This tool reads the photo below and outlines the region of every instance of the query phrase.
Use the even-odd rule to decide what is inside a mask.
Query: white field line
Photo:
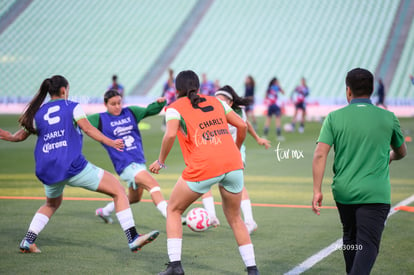
[[[285,275],[297,275],[302,273],[306,271],[332,253],[337,250],[342,246],[342,237],[331,244],[310,257],[303,262],[284,274]],[[394,209],[400,206],[407,205],[413,202],[414,202],[414,195],[413,195],[408,198],[391,207],[390,212],[388,215],[388,218],[397,212],[399,211]]]

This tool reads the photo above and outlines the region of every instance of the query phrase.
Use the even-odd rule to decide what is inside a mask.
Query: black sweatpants
[[[386,219],[390,209],[390,204],[365,204],[347,205],[336,202],[343,228],[343,244],[342,249],[345,261],[347,274],[354,275],[362,275],[369,274],[374,264],[379,251],[381,237],[384,227]]]

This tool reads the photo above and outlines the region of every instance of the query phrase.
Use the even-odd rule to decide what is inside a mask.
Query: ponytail
[[[230,85],[225,85],[216,91],[215,95],[223,95],[233,102],[232,107],[233,110],[239,110],[241,109],[240,106],[247,106],[251,104],[252,100],[248,98],[240,97],[234,90]]]
[[[25,111],[19,119],[18,121],[20,125],[24,128],[31,134],[38,134],[34,126],[34,118],[36,113],[40,108],[49,92],[49,96],[59,95],[61,87],[68,87],[68,81],[62,76],[56,75],[51,78],[45,79],[42,83],[37,93],[30,102],[27,106]]]

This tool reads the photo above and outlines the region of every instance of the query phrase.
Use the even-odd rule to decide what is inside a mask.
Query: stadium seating
[[[140,80],[157,57],[167,45],[173,34],[179,27],[196,1],[154,1],[150,0],[138,1],[105,1],[93,0],[72,2],[68,4],[58,1],[38,1],[34,0],[19,17],[0,36],[1,73],[0,78],[0,97],[25,96],[31,96],[35,93],[43,79],[56,74],[63,74],[70,81],[72,96],[77,97],[101,97],[111,82],[112,74],[118,74],[120,83],[125,86],[127,91]]]
[[[414,75],[414,22],[413,20],[410,30],[408,38],[403,50],[400,61],[395,74],[394,79],[387,95],[387,98],[392,101],[399,105],[403,105],[414,104],[414,86],[409,79],[409,74]]]
[[[268,83],[273,76],[278,77],[286,92],[290,94],[302,76],[306,77],[312,93],[312,99],[322,103],[327,102],[344,101],[344,77],[347,70],[357,66],[364,67],[374,71],[381,56],[398,5],[397,1],[317,1],[291,0],[293,1],[259,1],[249,5],[242,5],[235,1],[216,1],[193,35],[170,67],[178,69],[189,67],[200,73],[206,72],[212,80],[219,79],[222,84],[232,84],[239,93],[243,93],[243,82],[247,74],[252,74],[257,83],[257,97],[262,99]]]
[[[212,80],[219,80],[221,85],[230,84],[242,95],[244,78],[250,73],[256,80],[257,101],[262,101],[269,80],[274,76],[278,77],[285,91],[290,94],[302,76],[306,78],[311,89],[311,102],[330,103],[344,103],[344,78],[346,71],[354,67],[364,67],[373,71],[377,68],[398,8],[399,1],[362,1],[358,0],[340,1],[321,0],[316,2],[304,0],[278,1],[269,0],[255,1],[226,0],[214,2],[206,11],[202,19],[169,66],[177,72],[184,69],[191,69],[200,74],[205,73]],[[112,74],[119,74],[119,80],[126,88],[126,95],[133,96],[130,92],[156,64],[157,59],[173,42],[172,37],[181,30],[183,22],[192,15],[191,10],[199,1],[101,1],[97,0],[79,1],[66,5],[59,1],[34,0],[26,9],[0,36],[0,101],[5,98],[30,98],[38,88],[41,80],[54,74],[61,74],[67,77],[71,84],[71,92],[74,99],[91,101],[95,98],[100,98],[110,82]],[[400,102],[405,102],[412,97],[408,79],[409,69],[413,68],[414,25],[413,25],[388,95]],[[167,76],[166,72],[149,90],[139,92],[150,97],[159,96]],[[7,4],[0,4],[0,17],[7,11]]]

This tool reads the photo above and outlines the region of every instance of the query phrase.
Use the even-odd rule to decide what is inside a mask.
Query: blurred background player
[[[254,78],[250,75],[249,74],[246,78],[245,83],[245,93],[244,97],[250,100],[250,104],[245,107],[245,111],[247,116],[248,121],[252,121],[251,122],[255,131],[257,131],[257,123],[256,118],[254,113],[255,95],[255,82]]]
[[[227,85],[218,90],[215,94],[216,97],[230,106],[246,123],[248,128],[248,132],[256,141],[259,145],[263,145],[267,150],[270,146],[270,141],[259,137],[255,131],[254,128],[248,120],[245,112],[242,106],[248,106],[251,102],[249,98],[243,98],[239,97],[232,87]],[[253,217],[251,202],[245,186],[244,185],[242,192],[241,208],[243,215],[245,224],[250,234],[257,229],[257,224]],[[211,190],[202,196],[203,205],[209,214],[210,222],[211,226],[217,227],[220,223],[217,217],[214,204],[214,200]],[[240,149],[241,154],[244,167],[246,166],[246,149],[244,143]],[[228,123],[230,133],[235,141],[237,137],[237,128]]]
[[[165,97],[166,99],[166,106],[170,105],[172,103],[176,100],[176,93],[175,84],[174,71],[170,68],[168,71],[169,76],[163,87],[162,97]],[[161,130],[164,131],[165,129],[165,127],[166,123],[164,118],[162,121],[162,123]]]
[[[278,79],[274,77],[270,81],[266,92],[265,103],[268,107],[267,111],[267,115],[264,126],[264,136],[267,137],[272,116],[275,116],[275,121],[277,140],[282,141],[285,139],[281,134],[281,117],[282,113],[281,106],[280,94],[285,94],[284,90],[281,87]]]
[[[25,141],[31,134],[38,135],[35,149],[36,175],[44,185],[46,196],[46,203],[40,207],[34,216],[25,237],[20,244],[20,251],[30,253],[41,253],[35,243],[38,234],[45,228],[53,214],[57,211],[63,201],[63,191],[66,185],[83,188],[108,195],[113,198],[119,222],[126,235],[130,249],[134,252],[154,240],[160,232],[155,231],[142,235],[137,233],[133,216],[124,188],[112,174],[88,162],[82,154],[83,138],[81,130],[93,139],[119,151],[125,147],[122,139],[113,140],[105,136],[90,124],[81,106],[76,102],[67,100],[69,93],[69,82],[62,76],[56,75],[43,81],[38,92],[29,104],[26,110],[19,120],[22,129],[14,134],[0,129],[0,139],[15,142]],[[43,105],[43,103],[48,93],[51,100]]]
[[[412,84],[414,85],[414,76],[412,75],[409,76],[409,77]]]
[[[137,203],[141,200],[144,189],[148,191],[154,204],[165,218],[167,214],[167,204],[161,192],[160,186],[158,183],[146,169],[146,163],[142,141],[142,137],[138,127],[141,120],[149,116],[157,115],[165,105],[165,98],[161,98],[145,107],[133,106],[123,107],[122,98],[118,91],[114,90],[108,90],[104,96],[104,103],[107,110],[108,111],[87,116],[91,124],[105,135],[114,139],[123,139],[125,147],[122,152],[114,149],[104,144],[102,144],[107,151],[114,167],[117,173],[128,185],[128,198],[130,204]],[[114,211],[114,202],[110,202],[105,207],[96,209],[96,215],[101,218],[107,223],[112,223],[111,213]]]
[[[112,78],[112,82],[110,86],[109,86],[107,90],[114,90],[118,91],[122,98],[123,96],[124,98],[124,86],[119,83],[118,82],[118,77],[117,75],[113,75]]]
[[[295,109],[294,114],[292,120],[292,130],[295,131],[298,112],[300,109],[301,113],[301,115],[300,126],[298,130],[300,134],[304,132],[304,128],[306,117],[306,97],[309,95],[310,91],[308,86],[307,85],[306,80],[303,76],[301,79],[301,84],[296,87],[292,93],[291,98],[295,106]]]
[[[207,75],[208,74],[204,73],[202,75],[202,81],[200,85],[200,92],[203,96],[204,95],[214,96],[215,89],[215,85],[213,81],[209,80],[208,81]]]
[[[382,105],[386,110],[387,108],[387,106],[385,104],[385,88],[383,83],[382,78],[379,78],[378,80],[378,84],[376,92],[377,97],[378,95],[378,100],[376,104],[376,106]]]

